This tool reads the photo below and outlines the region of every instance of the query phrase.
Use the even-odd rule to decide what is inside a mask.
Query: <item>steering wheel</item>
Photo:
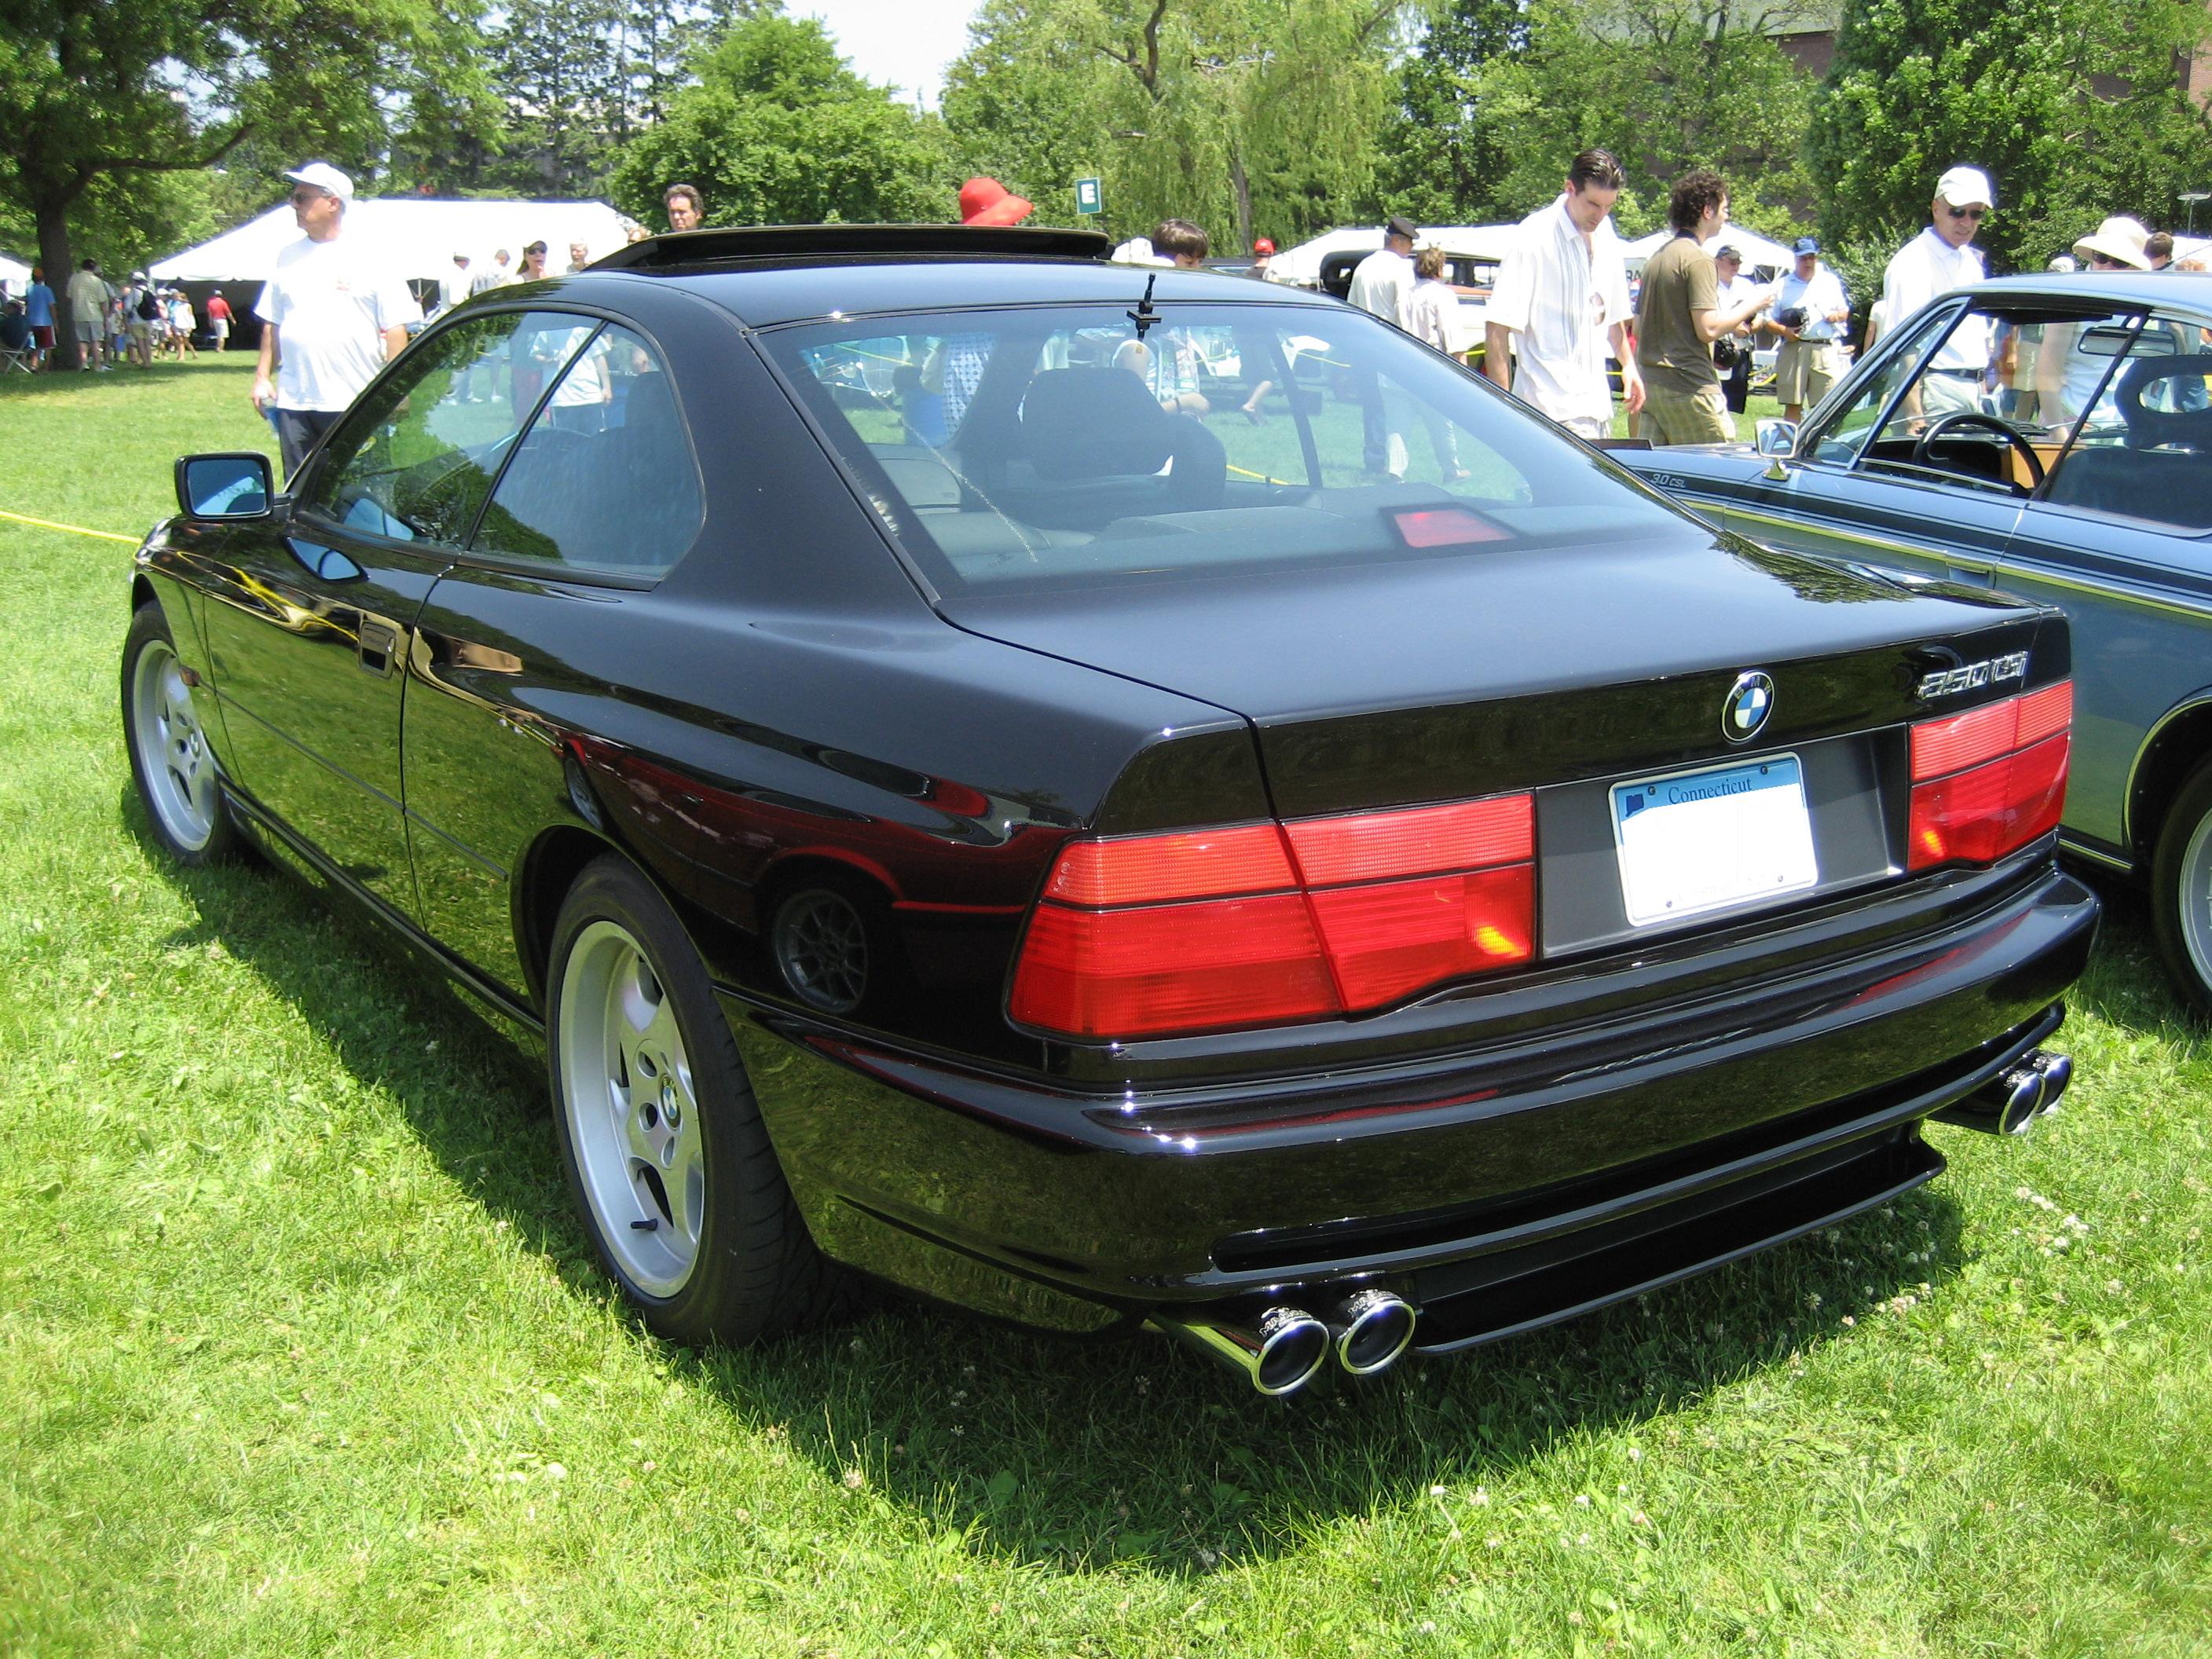
[[[2147,449],[2175,443],[2201,449],[2212,447],[2212,410],[2205,407],[2158,410],[2145,406],[2144,397],[2152,386],[2168,380],[2179,381],[2185,398],[2190,383],[2195,381],[2201,393],[2203,377],[2212,373],[2212,354],[2197,353],[2137,359],[2124,371],[2115,390],[2115,403],[2125,425],[2130,448]]]
[[[1938,439],[1964,427],[1977,427],[1993,432],[2007,441],[2024,460],[2033,483],[2024,489],[2016,482],[2005,481],[2014,493],[2027,496],[2043,483],[2045,470],[2041,459],[2022,434],[2001,418],[1976,410],[1960,410],[1944,416],[1929,424],[1917,441],[1911,459],[1915,466],[1926,466],[1929,451]]]

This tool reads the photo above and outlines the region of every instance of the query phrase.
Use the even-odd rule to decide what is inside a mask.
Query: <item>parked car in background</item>
[[[181,460],[179,507],[137,553],[120,680],[126,746],[155,835],[187,863],[252,843],[355,902],[547,1053],[555,1128],[582,1223],[607,1271],[653,1328],[680,1340],[750,1340],[823,1317],[846,1269],[1030,1326],[1085,1333],[1152,1323],[1237,1368],[1266,1394],[1491,1340],[1674,1281],[1879,1204],[1940,1171],[1926,1119],[2017,1132],[2060,1093],[2067,1064],[2043,1049],[2092,943],[2096,901],[2055,864],[2053,829],[2068,769],[2071,669],[2063,617],[2048,606],[1862,575],[1726,538],[1396,329],[1328,299],[1199,272],[1111,267],[1087,232],[849,226],[689,233],[636,243],[578,276],[494,289],[436,319],[333,428],[279,495],[259,454]],[[1202,390],[1195,363],[1235,356],[1245,381],[1292,385],[1291,358],[1327,360],[1354,394],[1306,387],[1264,422]]]
[[[1884,568],[1949,590],[2002,591],[2063,606],[2072,622],[2078,738],[2062,835],[2070,854],[2148,890],[2158,946],[2177,983],[2198,1008],[2212,1012],[2212,276],[2100,273],[2004,279],[1945,298],[1893,330],[1802,424],[1761,422],[1759,448],[1668,449],[1618,457],[1717,522],[1770,546]],[[1988,362],[1986,374],[1955,364]]]
[[[1515,227],[1497,225],[1425,233],[1422,244],[1432,242],[1445,252],[1446,277],[1459,298],[1450,351],[1462,356],[1480,353],[1484,344],[1484,319],[1489,298]],[[1379,231],[1374,246],[1332,251],[1322,255],[1318,266],[1317,289],[1340,300],[1347,298],[1352,274],[1360,261],[1381,246]]]

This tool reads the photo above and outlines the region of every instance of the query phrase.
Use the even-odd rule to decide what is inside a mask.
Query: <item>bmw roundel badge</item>
[[[1771,713],[1776,699],[1774,683],[1765,672],[1754,671],[1740,674],[1724,701],[1721,725],[1725,739],[1737,744],[1749,740],[1761,732]]]

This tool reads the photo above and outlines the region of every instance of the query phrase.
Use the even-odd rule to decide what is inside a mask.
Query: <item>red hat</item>
[[[975,226],[1009,226],[1016,224],[1033,212],[1033,204],[1008,191],[1000,181],[988,176],[968,179],[959,191],[959,203],[963,224]]]
[[[1276,246],[1271,239],[1261,237],[1255,240],[1253,245],[1253,251],[1255,255],[1264,255],[1272,256],[1276,251]]]

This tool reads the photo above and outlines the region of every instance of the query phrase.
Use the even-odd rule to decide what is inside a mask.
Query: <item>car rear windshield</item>
[[[1493,556],[1503,550],[1689,533],[1688,521],[1534,415],[1400,331],[1352,308],[1252,304],[1139,306],[1133,281],[1130,308],[1060,307],[804,325],[770,333],[766,343],[900,543],[942,592],[1208,578],[1366,561]]]

